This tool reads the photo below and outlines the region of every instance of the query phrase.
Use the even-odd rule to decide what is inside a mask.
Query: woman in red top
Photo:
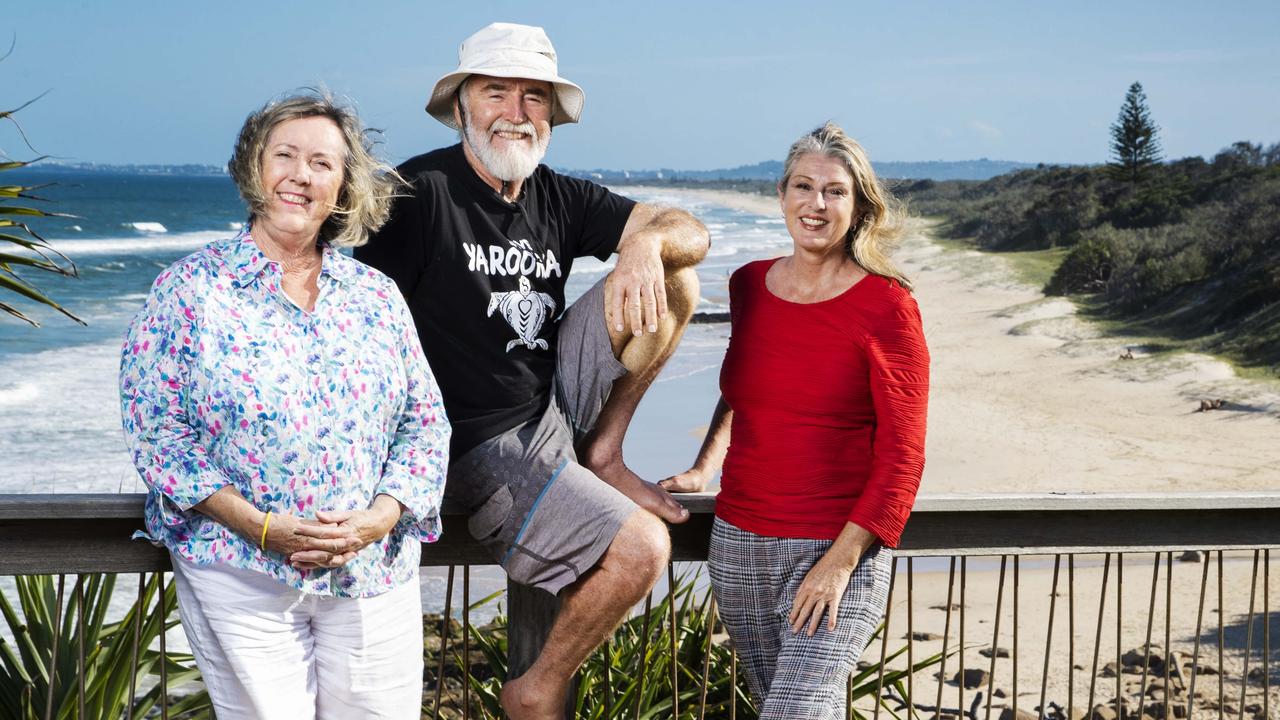
[[[709,560],[711,579],[724,623],[742,659],[763,719],[842,718],[845,680],[876,628],[887,601],[891,557],[912,506],[923,468],[929,358],[910,284],[886,255],[902,232],[903,212],[877,180],[864,150],[832,122],[800,138],[791,148],[777,189],[794,251],[787,257],[750,263],[734,273],[730,281],[732,333],[721,374],[721,397],[694,467],[661,483],[670,491],[700,491],[723,466]]]

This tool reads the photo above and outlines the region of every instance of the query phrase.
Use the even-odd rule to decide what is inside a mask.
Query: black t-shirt
[[[411,184],[410,195],[396,199],[390,220],[365,246],[355,249],[355,257],[392,277],[406,298],[429,362],[439,384],[453,430],[451,452],[456,456],[538,414],[546,407],[554,371],[557,322],[565,307],[564,286],[575,258],[592,255],[604,260],[614,251],[635,202],[588,181],[561,176],[541,164],[524,183],[519,201],[510,204],[481,180],[467,162],[461,144],[411,158],[397,169]]]

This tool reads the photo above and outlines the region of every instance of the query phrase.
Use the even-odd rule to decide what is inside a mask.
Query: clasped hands
[[[402,508],[399,502],[387,495],[379,495],[369,509],[344,511],[319,511],[314,520],[272,512],[265,536],[265,549],[286,555],[290,565],[299,570],[326,569],[339,567],[351,561],[366,546],[386,536],[400,518]]]

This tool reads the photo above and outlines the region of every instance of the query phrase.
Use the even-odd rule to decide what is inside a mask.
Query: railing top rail
[[[903,555],[978,555],[1077,552],[1130,552],[1158,550],[1280,548],[1280,493],[1243,493],[980,495],[927,495],[919,498],[897,549]],[[57,572],[126,572],[167,568],[169,560],[166,550],[129,538],[143,526],[143,494],[0,495],[0,575]],[[692,513],[688,522],[670,527],[673,555],[676,560],[706,560],[715,502],[714,492],[676,496]],[[465,515],[445,512],[443,537],[423,553],[424,564],[490,564],[493,559],[468,533]]]
[[[1280,509],[1280,491],[1271,492],[1145,493],[953,494],[920,495],[912,513],[1063,511],[1097,511],[1251,510]],[[74,519],[118,519],[141,518],[146,493],[111,494],[107,493],[60,494],[0,494],[0,520]],[[713,514],[716,492],[675,495],[693,514]]]

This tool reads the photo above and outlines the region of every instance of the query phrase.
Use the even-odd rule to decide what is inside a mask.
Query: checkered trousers
[[[709,572],[719,611],[748,679],[749,688],[760,709],[760,720],[837,720],[844,717],[845,682],[878,625],[886,607],[892,560],[891,551],[876,543],[862,556],[840,603],[836,631],[829,631],[825,617],[813,636],[792,632],[787,618],[797,592],[807,572],[833,544],[827,540],[775,538],[757,535],[715,518],[709,556]]]

